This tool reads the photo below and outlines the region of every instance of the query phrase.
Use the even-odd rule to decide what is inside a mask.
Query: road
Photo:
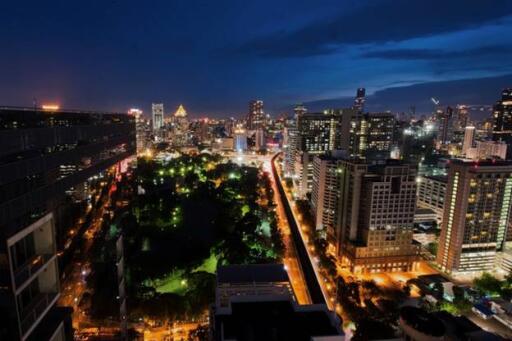
[[[74,310],[72,318],[74,328],[79,330],[81,324],[86,324],[89,322],[86,313],[79,307],[80,301],[83,295],[87,290],[87,285],[86,280],[91,270],[90,263],[88,259],[90,249],[94,242],[94,237],[101,227],[104,213],[106,208],[110,206],[110,196],[114,186],[114,183],[105,194],[106,197],[96,197],[97,201],[103,203],[95,212],[90,224],[87,228],[84,234],[85,241],[80,251],[75,257],[71,265],[71,269],[62,284],[62,294],[58,304],[61,306],[71,306]]]
[[[276,161],[278,153],[272,159],[272,171],[273,175],[276,180],[275,182],[278,188],[279,200],[283,205],[290,228],[292,238],[296,247],[297,252],[303,273],[305,278],[312,303],[319,304],[326,304],[333,311],[335,304],[335,300],[329,296],[325,281],[320,273],[317,263],[317,258],[311,254],[308,246],[308,240],[300,227],[299,229],[300,224],[292,204],[290,204],[291,200],[290,196],[285,190],[276,167]]]
[[[286,251],[283,263],[286,267],[295,296],[299,304],[309,304],[313,303],[311,299],[299,259],[297,254],[297,250],[292,237],[290,227],[285,213],[285,209],[279,195],[279,190],[277,186],[277,181],[272,170],[272,161],[273,155],[248,154],[240,153],[232,153],[227,157],[232,161],[239,164],[250,165],[255,164],[262,167],[263,171],[269,174],[274,194],[274,201],[276,204],[276,212],[278,220],[278,226],[281,232]]]

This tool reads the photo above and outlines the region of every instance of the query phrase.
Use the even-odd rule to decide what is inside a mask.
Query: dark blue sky
[[[357,87],[365,86],[371,95],[367,104],[380,109],[407,110],[407,105],[427,103],[430,96],[438,96],[445,105],[458,100],[494,102],[502,88],[512,82],[512,0],[357,0],[307,1],[293,0],[141,1],[119,0],[49,1],[3,1],[0,5],[0,105],[31,105],[34,97],[41,102],[58,102],[68,108],[123,110],[136,105],[148,113],[151,102],[163,101],[168,113],[182,102],[193,116],[215,115],[224,116],[246,113],[247,102],[252,98],[263,98],[268,112],[275,114],[297,102],[316,102],[331,99],[330,103],[343,105],[345,96],[353,96]],[[417,83],[426,97],[397,98],[413,94]],[[397,87],[395,99],[378,95]],[[449,81],[451,92],[440,91],[439,82]]]

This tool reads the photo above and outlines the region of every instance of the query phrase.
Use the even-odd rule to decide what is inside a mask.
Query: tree
[[[481,277],[477,278],[473,281],[475,288],[486,295],[491,296],[496,296],[500,294],[501,290],[502,282],[490,274],[490,273],[484,272]]]

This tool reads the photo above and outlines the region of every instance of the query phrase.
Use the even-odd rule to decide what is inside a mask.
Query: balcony
[[[46,312],[53,304],[57,300],[59,293],[57,292],[52,292],[48,293],[42,293],[35,298],[20,314],[21,322],[21,328],[24,338],[28,332],[34,327],[36,323]]]

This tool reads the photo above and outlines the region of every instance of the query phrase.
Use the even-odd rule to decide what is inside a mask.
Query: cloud
[[[249,41],[238,48],[238,52],[267,57],[301,57],[330,54],[340,50],[343,45],[354,44],[379,43],[404,40],[456,31],[476,27],[493,22],[512,14],[512,1],[504,0],[483,1],[479,0],[454,0],[450,1],[438,0],[382,0],[369,3],[365,6],[361,6],[351,12],[344,11],[329,18],[322,18],[296,30],[275,32]]]
[[[407,112],[411,106],[415,106],[418,113],[428,113],[432,111],[432,104],[429,98],[434,97],[440,99],[442,105],[470,104],[487,105],[493,104],[500,98],[502,89],[508,87],[512,84],[512,74],[502,76],[444,81],[426,82],[405,86],[390,87],[379,90],[367,96],[366,106],[366,110],[375,112],[380,111],[390,110],[394,112]],[[326,108],[337,108],[351,105],[354,97],[341,97],[303,103],[311,111],[320,111]],[[488,113],[482,113],[483,116],[488,115]]]
[[[434,49],[397,49],[377,50],[363,53],[360,56],[364,58],[373,58],[393,60],[442,60],[468,58],[502,56],[512,53],[512,47],[494,45],[490,45],[467,50],[457,51],[453,51]]]

